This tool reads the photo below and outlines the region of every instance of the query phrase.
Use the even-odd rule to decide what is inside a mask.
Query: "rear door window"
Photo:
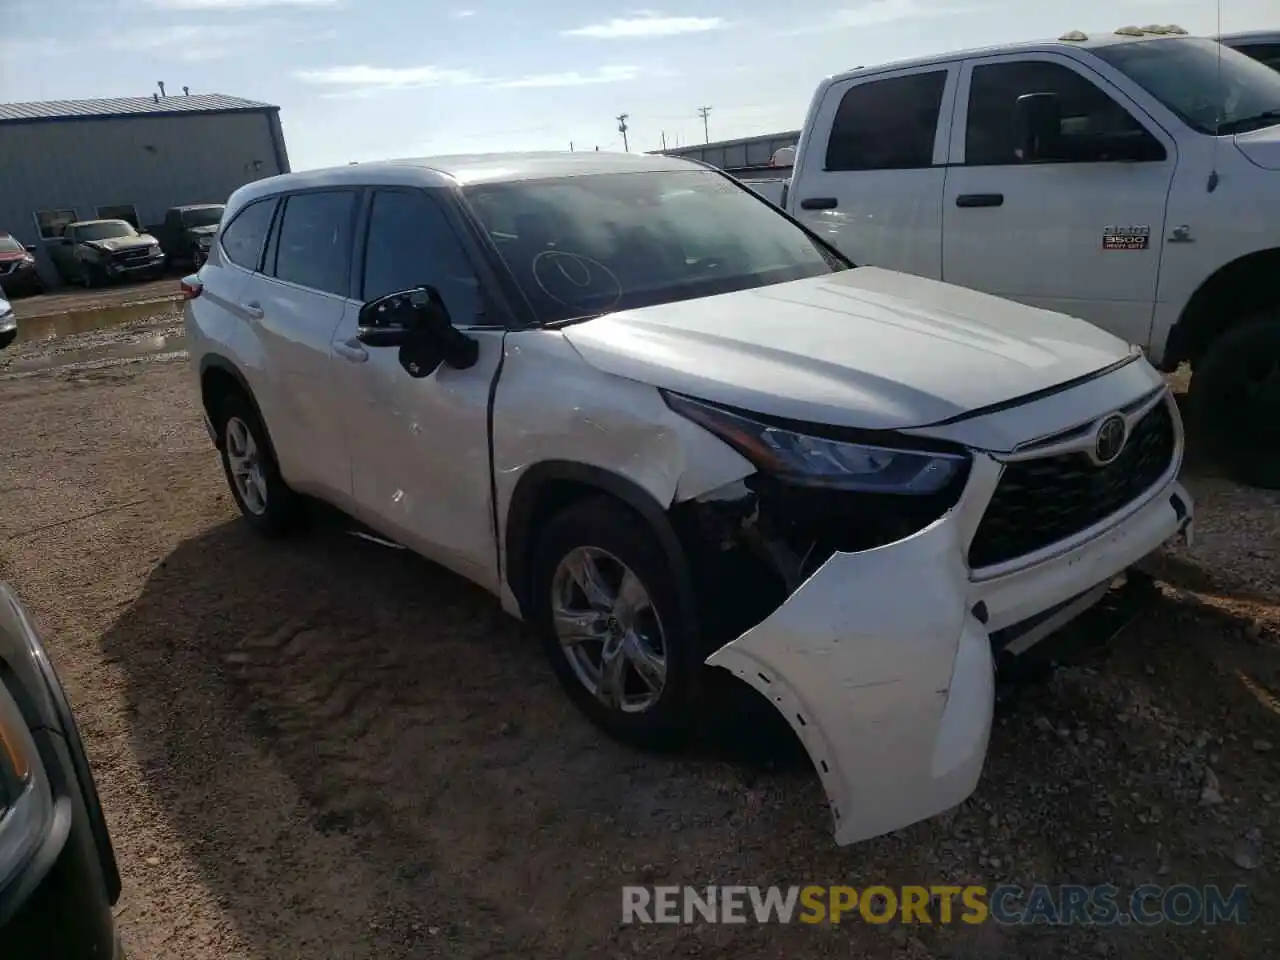
[[[275,242],[274,277],[318,291],[345,297],[350,293],[350,266],[355,215],[358,192],[353,190],[335,190],[294,194],[287,198]]]
[[[858,83],[845,93],[837,110],[826,152],[825,169],[829,171],[855,171],[926,168],[932,166],[940,109],[947,78],[946,69]]]

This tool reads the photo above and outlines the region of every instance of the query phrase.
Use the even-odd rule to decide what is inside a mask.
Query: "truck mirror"
[[[1014,145],[1022,162],[1033,162],[1058,157],[1061,134],[1061,110],[1057,95],[1053,93],[1031,93],[1019,96],[1016,100],[1014,114]]]

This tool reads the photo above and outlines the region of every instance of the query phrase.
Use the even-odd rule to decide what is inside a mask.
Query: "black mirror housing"
[[[1052,93],[1031,93],[1019,96],[1015,102],[1014,117],[1014,143],[1023,163],[1056,158],[1061,137],[1061,109],[1057,95]]]
[[[369,347],[401,347],[401,363],[415,375],[429,366],[423,360],[433,359],[427,372],[434,369],[441,361],[456,369],[467,369],[478,361],[478,342],[454,327],[447,308],[438,290],[431,286],[425,285],[379,297],[363,305],[359,313],[357,339]]]
[[[37,246],[33,244],[28,244],[23,246],[27,253],[35,254],[37,251]]]

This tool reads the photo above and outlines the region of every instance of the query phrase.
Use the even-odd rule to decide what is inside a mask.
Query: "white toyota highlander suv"
[[[853,264],[793,220],[725,175],[695,163],[663,157],[585,153],[467,156],[356,165],[270,178],[240,188],[230,199],[207,263],[185,282],[187,343],[209,428],[244,518],[266,534],[289,529],[305,496],[329,502],[381,537],[412,549],[490,590],[544,636],[552,667],[583,712],[616,737],[645,746],[672,742],[696,723],[708,665],[732,671],[782,712],[808,751],[830,799],[839,843],[871,837],[946,810],[976,787],[992,721],[995,655],[1020,652],[1097,601],[1128,567],[1191,527],[1192,501],[1177,480],[1183,452],[1181,421],[1167,386],[1136,348],[1080,320],[917,277]]]

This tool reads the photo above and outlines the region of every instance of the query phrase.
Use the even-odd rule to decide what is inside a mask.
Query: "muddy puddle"
[[[17,337],[12,346],[0,352],[0,378],[65,367],[95,366],[148,358],[180,355],[185,348],[180,301],[160,300],[69,311],[19,319]]]

